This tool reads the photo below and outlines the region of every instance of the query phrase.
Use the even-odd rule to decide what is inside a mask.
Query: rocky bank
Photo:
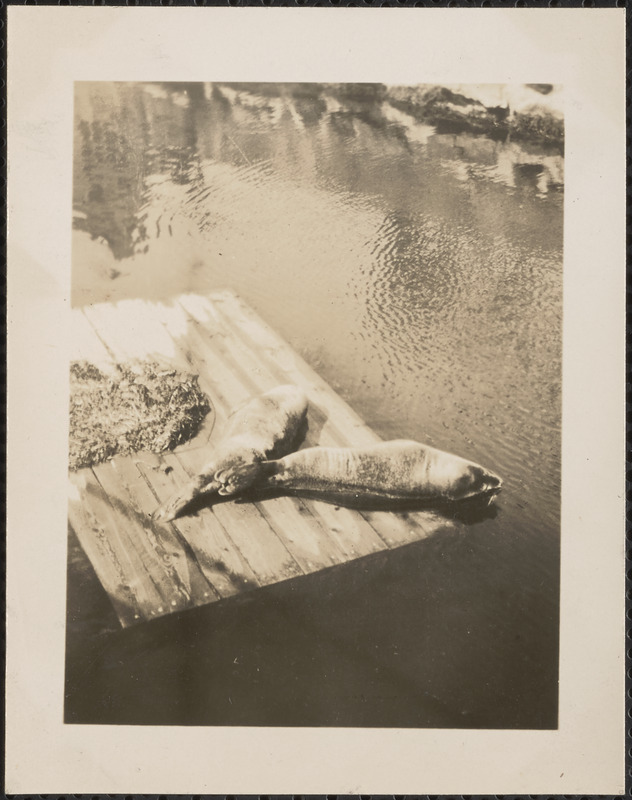
[[[496,85],[472,85],[464,84],[444,86],[423,84],[412,86],[386,86],[385,98],[392,106],[406,112],[420,121],[436,127],[439,132],[467,132],[484,134],[497,139],[509,138],[563,147],[564,131],[561,90],[553,84]]]

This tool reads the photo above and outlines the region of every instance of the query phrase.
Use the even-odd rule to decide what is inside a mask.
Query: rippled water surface
[[[461,523],[455,533],[255,595],[227,609],[200,609],[176,627],[178,617],[110,638],[87,663],[69,660],[71,717],[77,721],[194,722],[201,724],[321,724],[552,727],[556,726],[558,629],[563,159],[558,151],[435,130],[383,101],[319,86],[78,84],[76,98],[73,269],[74,304],[131,297],[168,298],[183,292],[229,287],[241,294],[384,438],[414,438],[484,464],[503,477],[505,485],[492,514],[477,523]],[[109,709],[89,718],[99,693],[109,693]],[[197,689],[185,702],[176,673]],[[158,632],[170,626],[171,650]],[[149,657],[156,668],[148,678],[143,664]],[[213,629],[212,642],[199,631]]]

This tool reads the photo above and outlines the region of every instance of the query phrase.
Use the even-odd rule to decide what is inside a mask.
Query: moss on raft
[[[154,362],[142,361],[117,365],[116,374],[106,375],[94,365],[83,360],[70,364],[70,421],[69,466],[73,470],[98,464],[115,456],[145,450],[160,452],[170,449],[194,437],[210,408],[208,399],[199,388],[197,375],[164,368]]]

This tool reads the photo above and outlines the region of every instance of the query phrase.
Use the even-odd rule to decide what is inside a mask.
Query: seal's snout
[[[502,483],[501,478],[481,467],[472,465],[467,474],[463,479],[463,498],[483,497],[490,500],[501,491]]]
[[[496,494],[501,491],[502,483],[502,479],[492,473],[486,473],[484,481],[484,486],[483,491],[486,493]]]

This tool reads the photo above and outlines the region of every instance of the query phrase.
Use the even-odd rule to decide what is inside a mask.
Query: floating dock
[[[431,512],[358,511],[318,500],[286,496],[266,498],[256,502],[222,501],[170,523],[154,523],[149,515],[205,464],[229,414],[237,405],[277,385],[291,383],[301,386],[309,397],[308,430],[303,446],[362,446],[380,439],[359,417],[256,313],[232,292],[224,291],[205,295],[182,295],[165,304],[134,300],[92,305],[72,311],[72,360],[86,360],[110,372],[118,362],[148,358],[199,375],[199,385],[210,399],[212,410],[196,438],[174,450],[160,455],[143,451],[69,474],[69,521],[124,627],[308,574],[425,538],[451,522]]]

